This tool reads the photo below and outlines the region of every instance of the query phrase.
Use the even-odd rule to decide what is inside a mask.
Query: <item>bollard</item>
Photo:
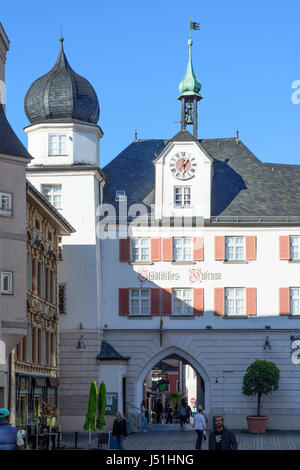
[[[58,432],[58,436],[57,447],[59,450],[61,446],[61,432]]]
[[[78,437],[78,432],[75,432],[75,449],[77,449]]]

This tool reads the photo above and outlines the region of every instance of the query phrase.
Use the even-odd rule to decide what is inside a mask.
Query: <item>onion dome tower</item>
[[[191,38],[188,39],[189,54],[188,63],[185,75],[183,79],[180,83],[179,88],[181,94],[178,98],[182,102],[181,119],[181,130],[185,130],[187,125],[193,125],[193,136],[197,139],[197,102],[203,98],[199,93],[201,88],[201,84],[196,77],[193,67],[192,60],[192,48],[193,42]]]
[[[96,124],[99,118],[99,105],[97,96],[91,84],[83,77],[74,72],[68,62],[63,49],[63,38],[60,38],[61,46],[57,60],[53,68],[46,74],[34,81],[27,92],[24,102],[25,112],[31,124],[53,120],[58,120],[65,121],[76,120]]]
[[[101,129],[97,124],[100,113],[99,103],[95,90],[88,80],[75,72],[71,67],[65,55],[62,36],[59,54],[54,66],[49,72],[34,81],[27,91],[24,101],[25,112],[31,125],[25,128],[28,138],[28,148],[34,157],[33,165],[59,165],[74,164],[82,162],[99,166],[99,139],[104,135]]]

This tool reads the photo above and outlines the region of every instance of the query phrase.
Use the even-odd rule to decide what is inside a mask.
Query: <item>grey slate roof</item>
[[[197,140],[209,156],[213,159],[214,173],[211,198],[212,216],[300,216],[300,165],[267,164],[260,161],[241,141],[234,138],[222,138],[218,139],[203,139]],[[107,165],[103,169],[107,181],[104,188],[104,202],[117,206],[115,199],[115,190],[126,190],[128,206],[135,203],[154,204],[155,198],[155,178],[153,162],[170,140],[154,139],[152,140],[139,140],[132,143]],[[177,137],[184,139],[183,135],[179,133]]]
[[[9,123],[7,119],[2,105],[0,103],[0,153],[8,155],[18,156],[30,159],[32,159],[32,157],[28,152],[16,135]]]
[[[128,357],[124,357],[119,354],[108,342],[102,340],[100,352],[97,357],[98,360],[112,360],[117,359],[124,360],[131,359]]]
[[[27,117],[32,124],[48,121],[60,121],[64,120],[69,122],[75,120],[92,123],[96,124],[99,118],[99,102],[95,91],[91,84],[83,77],[74,72],[68,62],[63,50],[62,39],[61,42],[61,48],[56,62],[53,68],[46,74],[34,81],[27,92],[24,101],[24,106]]]

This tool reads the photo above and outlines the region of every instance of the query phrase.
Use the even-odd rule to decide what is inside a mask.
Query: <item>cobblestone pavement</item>
[[[130,434],[124,442],[125,446],[125,450],[195,450],[196,434],[191,425],[187,424],[181,430],[179,425],[151,425],[146,432]],[[239,430],[235,432],[239,447],[239,450],[300,450],[300,431],[268,431],[264,434],[257,434],[259,435],[250,434],[246,431]],[[63,435],[62,443],[66,448],[70,449],[74,447],[74,435]],[[88,445],[88,435],[80,434],[78,438],[78,447],[82,449],[87,449]],[[97,435],[93,433],[92,448],[97,448]],[[207,450],[208,441],[203,441],[202,449]]]

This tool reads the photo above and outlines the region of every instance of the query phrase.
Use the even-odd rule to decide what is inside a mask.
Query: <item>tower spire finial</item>
[[[183,79],[180,83],[179,88],[181,95],[177,98],[182,101],[181,122],[181,130],[185,130],[187,125],[193,125],[193,134],[197,139],[197,102],[203,98],[200,94],[201,84],[196,77],[193,67],[192,60],[192,48],[193,42],[191,38],[191,30],[194,29],[196,30],[199,29],[199,23],[192,22],[190,16],[190,32],[188,42],[189,53],[188,56],[188,62],[185,75]]]
[[[62,46],[64,40],[62,30],[62,25],[60,28],[60,39],[59,39],[61,43]]]

